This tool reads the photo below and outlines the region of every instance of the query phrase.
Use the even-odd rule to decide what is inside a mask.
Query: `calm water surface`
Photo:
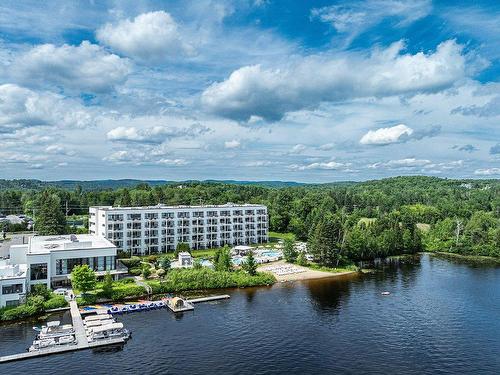
[[[323,374],[327,373],[420,374],[500,374],[500,268],[477,267],[447,261],[425,255],[413,263],[389,267],[371,274],[297,283],[278,284],[273,287],[231,290],[231,300],[196,305],[195,311],[177,317],[165,310],[137,313],[117,318],[133,331],[133,338],[120,350],[103,352],[83,351],[0,365],[0,374],[28,373],[85,374],[135,373],[140,374]],[[34,338],[33,322],[0,327],[0,355],[24,351]],[[381,291],[391,291],[391,296],[381,296]]]

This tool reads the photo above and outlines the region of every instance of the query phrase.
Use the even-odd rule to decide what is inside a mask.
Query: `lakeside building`
[[[139,255],[170,252],[174,251],[178,243],[187,243],[191,249],[201,249],[217,247],[226,245],[244,245],[268,242],[268,223],[267,206],[261,205],[228,203],[223,205],[175,206],[162,205],[143,207],[127,207],[95,206],[89,208],[89,229],[90,233],[106,238],[114,243],[119,251],[129,252],[133,255]]]
[[[28,286],[27,283],[27,264],[13,264],[8,260],[4,259],[0,259],[0,307],[11,306],[15,306],[24,300]]]
[[[117,250],[115,245],[106,239],[101,237],[88,234],[71,235],[39,236],[30,237],[25,244],[14,245],[10,246],[10,257],[9,261],[11,265],[16,265],[25,270],[24,276],[26,280],[27,291],[33,284],[46,284],[48,288],[56,288],[70,285],[70,274],[74,266],[86,264],[96,272],[97,276],[104,276],[108,270],[116,278],[119,274],[124,274],[128,271],[116,259]]]

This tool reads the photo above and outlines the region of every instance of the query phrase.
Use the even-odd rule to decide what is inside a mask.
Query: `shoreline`
[[[447,258],[450,260],[459,260],[479,263],[484,264],[495,264],[500,266],[500,258],[493,257],[487,256],[474,255],[460,254],[448,252],[444,252],[438,251],[434,252],[428,251],[427,252],[423,252],[423,254],[427,254],[439,257]]]
[[[283,260],[279,261],[265,264],[259,266],[257,270],[260,272],[268,272],[273,274],[278,282],[285,282],[302,281],[336,277],[357,273],[358,271],[331,272],[312,269],[308,267],[304,266],[300,266],[292,263],[288,263]],[[271,271],[264,269],[270,266],[292,266],[303,271],[299,273],[294,273],[283,275],[279,275]]]

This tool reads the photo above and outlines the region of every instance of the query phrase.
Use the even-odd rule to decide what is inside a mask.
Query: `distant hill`
[[[179,181],[157,180],[120,179],[118,180],[92,180],[88,181],[72,180],[44,181],[32,179],[16,179],[12,180],[0,179],[0,190],[12,189],[31,190],[38,190],[50,187],[56,187],[69,190],[73,190],[78,186],[87,191],[92,190],[97,190],[114,189],[128,187],[133,187],[145,183],[152,186],[172,184],[215,183],[219,183],[239,185],[251,185],[271,187],[290,187],[306,185],[308,184],[289,181],[248,181],[226,180],[195,180]]]

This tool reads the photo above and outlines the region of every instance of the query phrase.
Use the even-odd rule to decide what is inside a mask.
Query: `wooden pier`
[[[229,299],[230,297],[230,295],[218,295],[214,296],[209,296],[191,299],[186,300],[191,303],[196,303],[207,302],[225,299]]]
[[[0,357],[0,363],[32,358],[80,350],[105,346],[111,345],[124,344],[124,338],[117,338],[88,342],[82,318],[76,303],[76,301],[70,301],[70,309],[73,325],[74,333],[76,340],[76,344],[72,345],[67,345],[57,346],[32,352],[27,352],[4,356]]]

